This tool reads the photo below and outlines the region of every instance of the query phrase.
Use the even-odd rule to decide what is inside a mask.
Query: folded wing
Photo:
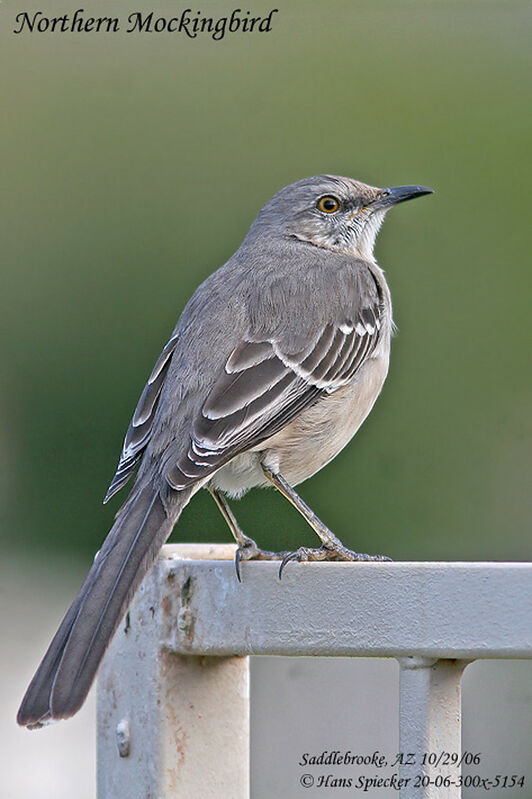
[[[355,378],[360,367],[373,352],[379,339],[382,324],[380,305],[377,296],[373,304],[359,310],[356,318],[327,323],[297,352],[290,352],[287,343],[275,338],[263,340],[243,340],[232,352],[194,422],[189,449],[167,470],[166,479],[174,489],[181,490],[207,477],[239,453],[250,449],[276,433],[322,396],[337,390]]]
[[[166,377],[171,358],[178,342],[179,334],[175,333],[164,348],[155,365],[140,398],[125,437],[117,469],[103,502],[105,503],[117,492],[121,489],[133,474],[151,436],[154,418],[159,399]]]

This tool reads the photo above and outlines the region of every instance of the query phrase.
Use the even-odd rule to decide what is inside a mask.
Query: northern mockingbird
[[[301,180],[282,189],[262,208],[237,252],[199,287],[186,306],[143,391],[127,432],[118,466],[105,500],[119,490],[138,469],[134,485],[84,582],[62,622],[27,691],[18,714],[18,723],[32,727],[73,715],[83,703],[109,641],[137,589],[186,504],[200,488],[206,487],[215,499],[238,544],[237,573],[241,559],[281,558],[281,569],[290,560],[380,560],[383,556],[362,555],[348,550],[292,489],[317,472],[349,442],[372,408],[388,372],[392,316],[390,291],[373,255],[375,239],[387,210],[397,203],[432,192],[418,185],[379,189],[348,178],[324,175]],[[273,484],[303,515],[323,542],[319,549],[301,548],[294,553],[264,552],[240,530],[224,496],[239,497],[253,487]]]

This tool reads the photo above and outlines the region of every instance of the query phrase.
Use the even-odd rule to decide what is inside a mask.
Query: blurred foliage
[[[423,182],[438,193],[391,212],[376,248],[392,289],[399,334],[394,341],[390,375],[381,398],[355,441],[330,465],[300,489],[317,513],[351,546],[404,559],[530,559],[531,302],[529,200],[530,32],[528,3],[481,0],[337,0],[327,3],[283,0],[272,34],[191,41],[171,34],[15,36],[10,33],[12,8],[3,7],[1,24],[3,251],[1,310],[2,341],[0,419],[3,498],[2,522],[7,546],[61,548],[84,555],[97,549],[120,502],[101,506],[137,396],[193,288],[235,250],[260,206],[280,187],[303,176],[325,172],[350,175],[377,185]],[[313,534],[279,495],[256,491],[234,506],[243,527],[267,548],[313,543]],[[186,510],[173,538],[226,541],[230,535],[210,498],[202,493]],[[124,3],[91,3],[90,14],[125,13]],[[47,9],[58,14],[74,10],[66,0],[51,0]],[[200,8],[218,13],[235,6],[208,0]],[[259,14],[273,7],[261,0],[250,5]],[[176,4],[159,2],[156,8],[167,15]]]

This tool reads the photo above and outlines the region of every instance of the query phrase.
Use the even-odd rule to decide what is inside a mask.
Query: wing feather
[[[170,361],[178,341],[178,334],[174,334],[166,344],[153,369],[139,400],[125,437],[121,454],[116,471],[104,499],[105,504],[130,479],[151,436],[153,420]]]
[[[283,342],[274,338],[260,341],[243,340],[232,352],[194,422],[190,445],[187,451],[172,463],[165,475],[171,487],[180,490],[198,480],[203,480],[239,453],[250,449],[273,435],[289,423],[304,409],[320,399],[323,395],[334,392],[355,378],[361,366],[374,350],[380,337],[381,309],[376,300],[373,306],[361,309],[356,319],[336,324],[328,321],[298,354],[289,353]]]

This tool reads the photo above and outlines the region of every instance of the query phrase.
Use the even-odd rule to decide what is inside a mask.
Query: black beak
[[[427,187],[415,185],[405,185],[382,189],[380,196],[375,200],[375,206],[383,208],[392,206],[397,204],[414,198],[433,193],[432,189]]]

